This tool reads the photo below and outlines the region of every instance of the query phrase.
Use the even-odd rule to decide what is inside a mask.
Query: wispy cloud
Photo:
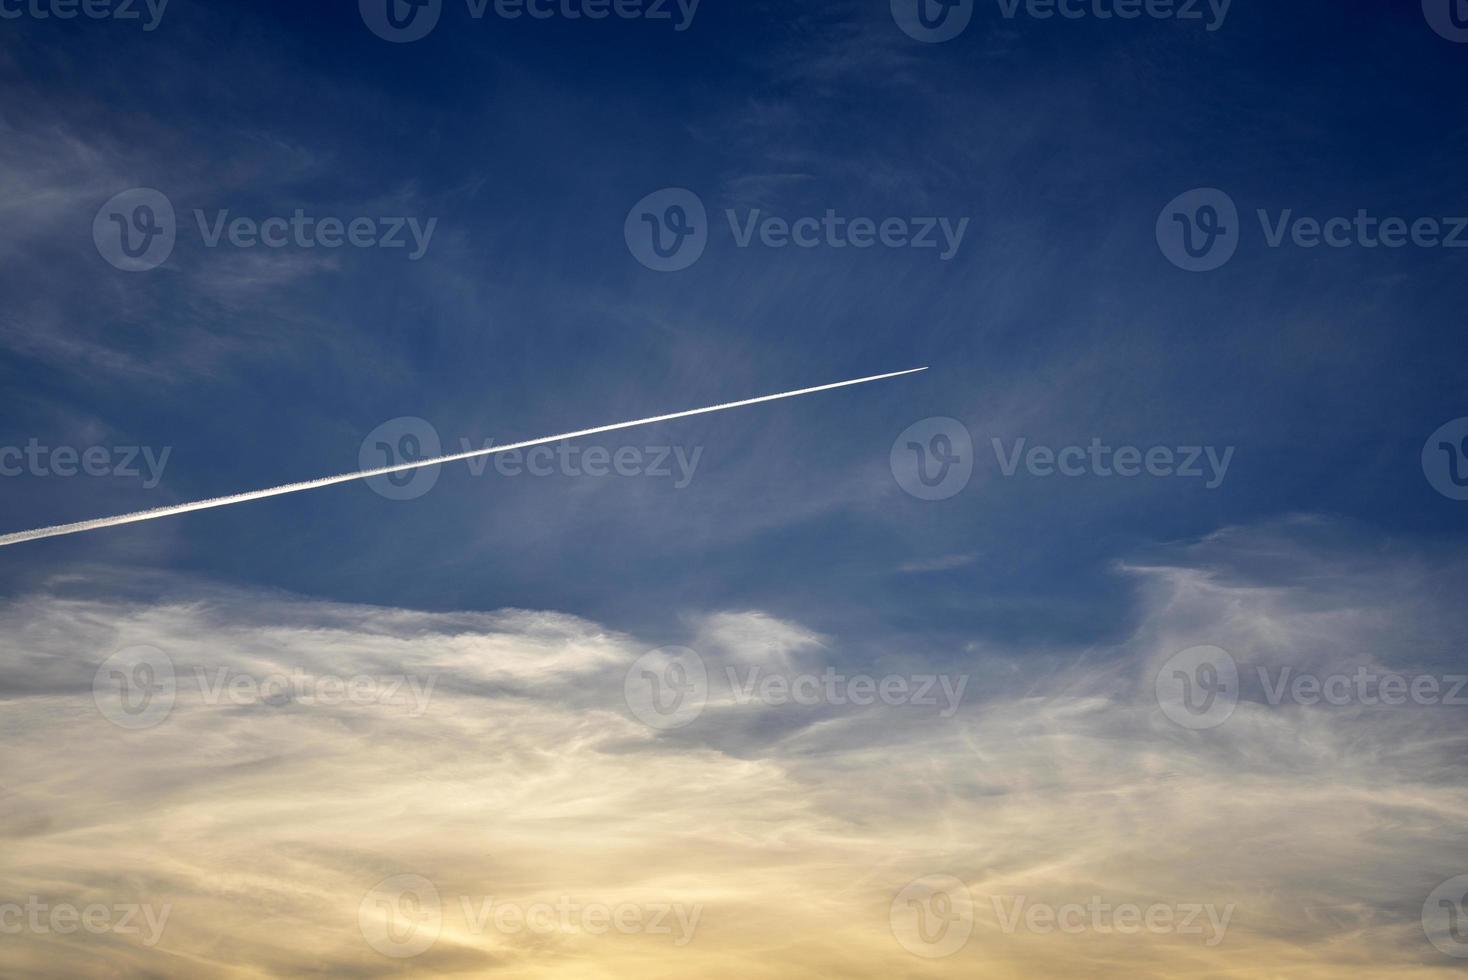
[[[167,903],[172,917],[156,948],[115,936],[7,935],[8,973],[214,977],[316,973],[359,976],[506,971],[519,976],[894,976],[911,972],[1156,977],[1183,975],[1449,977],[1451,965],[1425,942],[1419,918],[1424,899],[1466,853],[1462,709],[1279,705],[1245,697],[1226,726],[1199,732],[1169,722],[1152,692],[1157,666],[1182,647],[1212,642],[1255,664],[1277,658],[1325,669],[1372,661],[1402,670],[1428,659],[1413,645],[1458,621],[1456,605],[1416,589],[1460,570],[1420,552],[1382,569],[1337,533],[1329,543],[1277,527],[1236,531],[1155,557],[1141,571],[1137,628],[1115,649],[1079,651],[1037,679],[1026,650],[985,648],[960,666],[975,677],[960,711],[948,719],[910,705],[745,704],[717,689],[728,670],[884,672],[837,656],[843,640],[758,611],[692,616],[681,641],[700,649],[715,689],[707,712],[683,729],[660,730],[637,720],[624,697],[628,670],[653,644],[576,617],[544,612],[440,614],[315,602],[216,588],[187,601],[129,602],[43,593],[3,608],[6,726],[0,898]],[[694,940],[676,948],[664,936],[484,931],[466,911],[483,897],[523,904],[558,900],[703,909]],[[1004,928],[1016,895],[1031,903],[1205,903],[1234,911],[1218,946],[1185,935],[1057,934]],[[936,872],[960,879],[974,898],[974,939],[930,968],[893,940],[892,899],[912,880]],[[140,643],[166,651],[179,672],[178,699],[162,724],[128,732],[106,721],[93,698],[94,673],[109,655]],[[361,902],[380,880],[403,873],[432,880],[442,898],[441,934],[423,955],[400,962],[373,951],[358,925]],[[210,701],[193,682],[218,676],[407,677],[433,680],[427,707],[325,698],[307,684],[288,697]]]

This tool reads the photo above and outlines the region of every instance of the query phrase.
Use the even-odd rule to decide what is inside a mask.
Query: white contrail
[[[45,538],[73,534],[225,506],[343,483],[517,450],[566,440],[738,408],[898,377],[927,370],[922,367],[913,369],[829,384],[631,421],[618,423],[420,461],[349,473],[194,502],[172,505],[134,513],[18,532],[0,536],[0,547]]]

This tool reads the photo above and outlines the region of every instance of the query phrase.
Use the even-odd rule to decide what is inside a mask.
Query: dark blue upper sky
[[[702,448],[694,479],[501,476],[449,466],[427,497],[393,502],[358,484],[3,550],[0,584],[12,594],[99,565],[212,579],[338,599],[433,609],[550,608],[656,634],[692,610],[758,607],[856,638],[893,632],[936,645],[991,636],[1104,641],[1129,615],[1114,568],[1160,544],[1299,513],[1320,514],[1381,540],[1462,541],[1468,506],[1434,492],[1419,462],[1426,437],[1466,411],[1465,249],[1268,246],[1256,212],[1445,219],[1468,214],[1462,183],[1468,47],[1435,34],[1416,0],[1377,4],[1235,2],[1219,30],[1173,20],[1039,20],[978,1],[968,30],[944,44],[924,44],[899,31],[887,2],[702,2],[688,30],[646,20],[474,19],[453,0],[428,38],[392,45],[367,30],[356,4],[172,0],[156,31],[117,21],[0,20],[0,364],[6,395],[0,445],[172,447],[160,486],[124,477],[5,476],[3,533],[352,470],[370,431],[401,415],[430,420],[448,449],[499,442],[925,364],[927,375],[602,438],[602,446]],[[1002,477],[992,439],[1032,444],[1236,447],[1226,480]],[[430,249],[416,262],[399,250],[205,247],[192,214],[287,218],[298,208],[314,216],[438,218]],[[970,219],[950,261],[933,250],[739,247],[724,214]],[[976,443],[974,480],[955,498],[929,503],[902,492],[888,464],[893,441],[907,426],[935,415],[961,419]],[[159,189],[178,211],[178,244],[165,264],[143,274],[115,270],[93,244],[93,219],[111,196],[135,186]],[[692,189],[709,210],[708,250],[683,272],[651,272],[631,255],[622,228],[638,199],[669,186]],[[1239,206],[1241,239],[1233,261],[1206,274],[1180,270],[1158,248],[1157,215],[1180,193],[1219,187]]]

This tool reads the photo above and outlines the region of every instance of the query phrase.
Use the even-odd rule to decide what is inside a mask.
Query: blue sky
[[[360,483],[0,550],[0,592],[19,610],[39,595],[102,603],[183,603],[233,595],[451,616],[519,609],[575,617],[650,647],[706,636],[709,616],[750,615],[812,631],[838,665],[895,656],[960,670],[995,656],[1036,685],[1056,666],[1133,659],[1162,609],[1188,617],[1139,582],[1216,576],[1236,602],[1277,590],[1291,609],[1377,609],[1396,662],[1462,666],[1456,610],[1468,509],[1425,478],[1422,447],[1438,427],[1465,416],[1464,252],[1450,248],[1270,247],[1258,216],[1451,218],[1468,213],[1462,188],[1468,48],[1434,32],[1416,3],[1233,3],[1218,30],[1174,19],[1043,21],[979,1],[962,35],[929,45],[899,31],[886,0],[703,0],[687,30],[643,19],[475,19],[452,0],[427,38],[397,45],[372,34],[353,4],[171,1],[155,31],[121,21],[0,20],[0,444],[170,448],[158,486],[134,477],[5,476],[2,534],[354,470],[365,436],[400,416],[430,421],[446,452],[923,365],[927,374],[595,439],[592,444],[699,454],[691,477],[504,476],[452,464],[424,497],[395,502]],[[263,220],[300,210],[312,216],[437,219],[421,259],[403,249],[206,246],[193,212]],[[992,447],[1036,444],[1233,449],[1224,479],[1006,476]],[[740,246],[725,212],[742,221],[761,216],[968,220],[958,249]],[[177,245],[157,269],[125,273],[104,260],[91,234],[99,208],[129,188],[158,189],[177,211]],[[692,190],[708,211],[708,248],[688,269],[659,273],[639,263],[623,235],[630,208],[665,187]],[[972,480],[952,498],[926,502],[904,491],[888,458],[901,432],[935,416],[958,420],[974,440]],[[1215,271],[1185,272],[1158,247],[1158,214],[1193,188],[1220,188],[1238,206],[1237,254]],[[748,733],[740,726],[702,735],[726,748]]]
[[[908,40],[880,4],[702,6],[689,31],[643,21],[475,21],[453,3],[428,39],[392,46],[326,7],[178,4],[151,34],[117,22],[28,22],[6,36],[8,183],[14,188],[5,343],[8,442],[103,431],[111,442],[174,447],[162,486],[150,491],[120,480],[7,480],[15,530],[351,469],[362,436],[391,417],[418,416],[475,445],[927,363],[928,377],[649,432],[637,442],[704,446],[702,466],[687,489],[614,478],[591,486],[446,474],[426,502],[394,503],[356,486],[31,547],[6,557],[8,589],[77,563],[124,561],[318,595],[435,608],[552,607],[641,622],[687,605],[797,603],[837,618],[890,601],[917,621],[960,630],[1086,629],[1116,615],[1106,566],[1141,546],[1298,511],[1338,515],[1411,538],[1459,534],[1463,513],[1427,487],[1415,462],[1425,435],[1455,415],[1465,377],[1456,350],[1459,268],[1455,252],[1265,249],[1256,230],[1233,263],[1211,275],[1184,274],[1161,257],[1152,230],[1160,206],[1191,186],[1226,187],[1245,211],[1450,215],[1462,132],[1449,96],[1464,59],[1409,10],[1233,9],[1219,32],[1170,21],[1026,23],[981,10],[965,35],[940,46]],[[1213,492],[1179,481],[998,481],[984,452],[975,486],[947,503],[912,501],[886,475],[886,449],[906,425],[935,414],[964,420],[977,439],[1237,446],[1227,484]],[[402,214],[440,219],[429,252],[416,263],[380,250],[203,250],[188,211],[267,217],[300,208],[319,215]],[[736,249],[723,210],[780,214],[970,217],[967,239],[950,262],[917,250]],[[98,262],[87,220],[110,195],[135,185],[162,189],[185,217],[181,244],[162,270],[129,276]],[[696,189],[714,216],[710,251],[682,273],[653,274],[631,259],[619,232],[631,204],[666,185]],[[959,553],[978,561],[917,582],[892,575],[897,566]],[[1025,609],[1042,600],[1052,611],[1038,628]]]

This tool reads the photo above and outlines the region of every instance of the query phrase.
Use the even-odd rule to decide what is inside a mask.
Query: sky
[[[1458,175],[1467,146],[1468,10],[1462,0],[1329,3],[911,0],[368,0],[294,5],[274,0],[0,0],[0,536],[917,367],[924,373],[488,458],[0,549],[0,972],[12,977],[746,976],[1447,977],[1468,959],[1463,586],[1468,585],[1468,361],[1462,336],[1468,209]],[[52,909],[106,910],[70,932]]]

